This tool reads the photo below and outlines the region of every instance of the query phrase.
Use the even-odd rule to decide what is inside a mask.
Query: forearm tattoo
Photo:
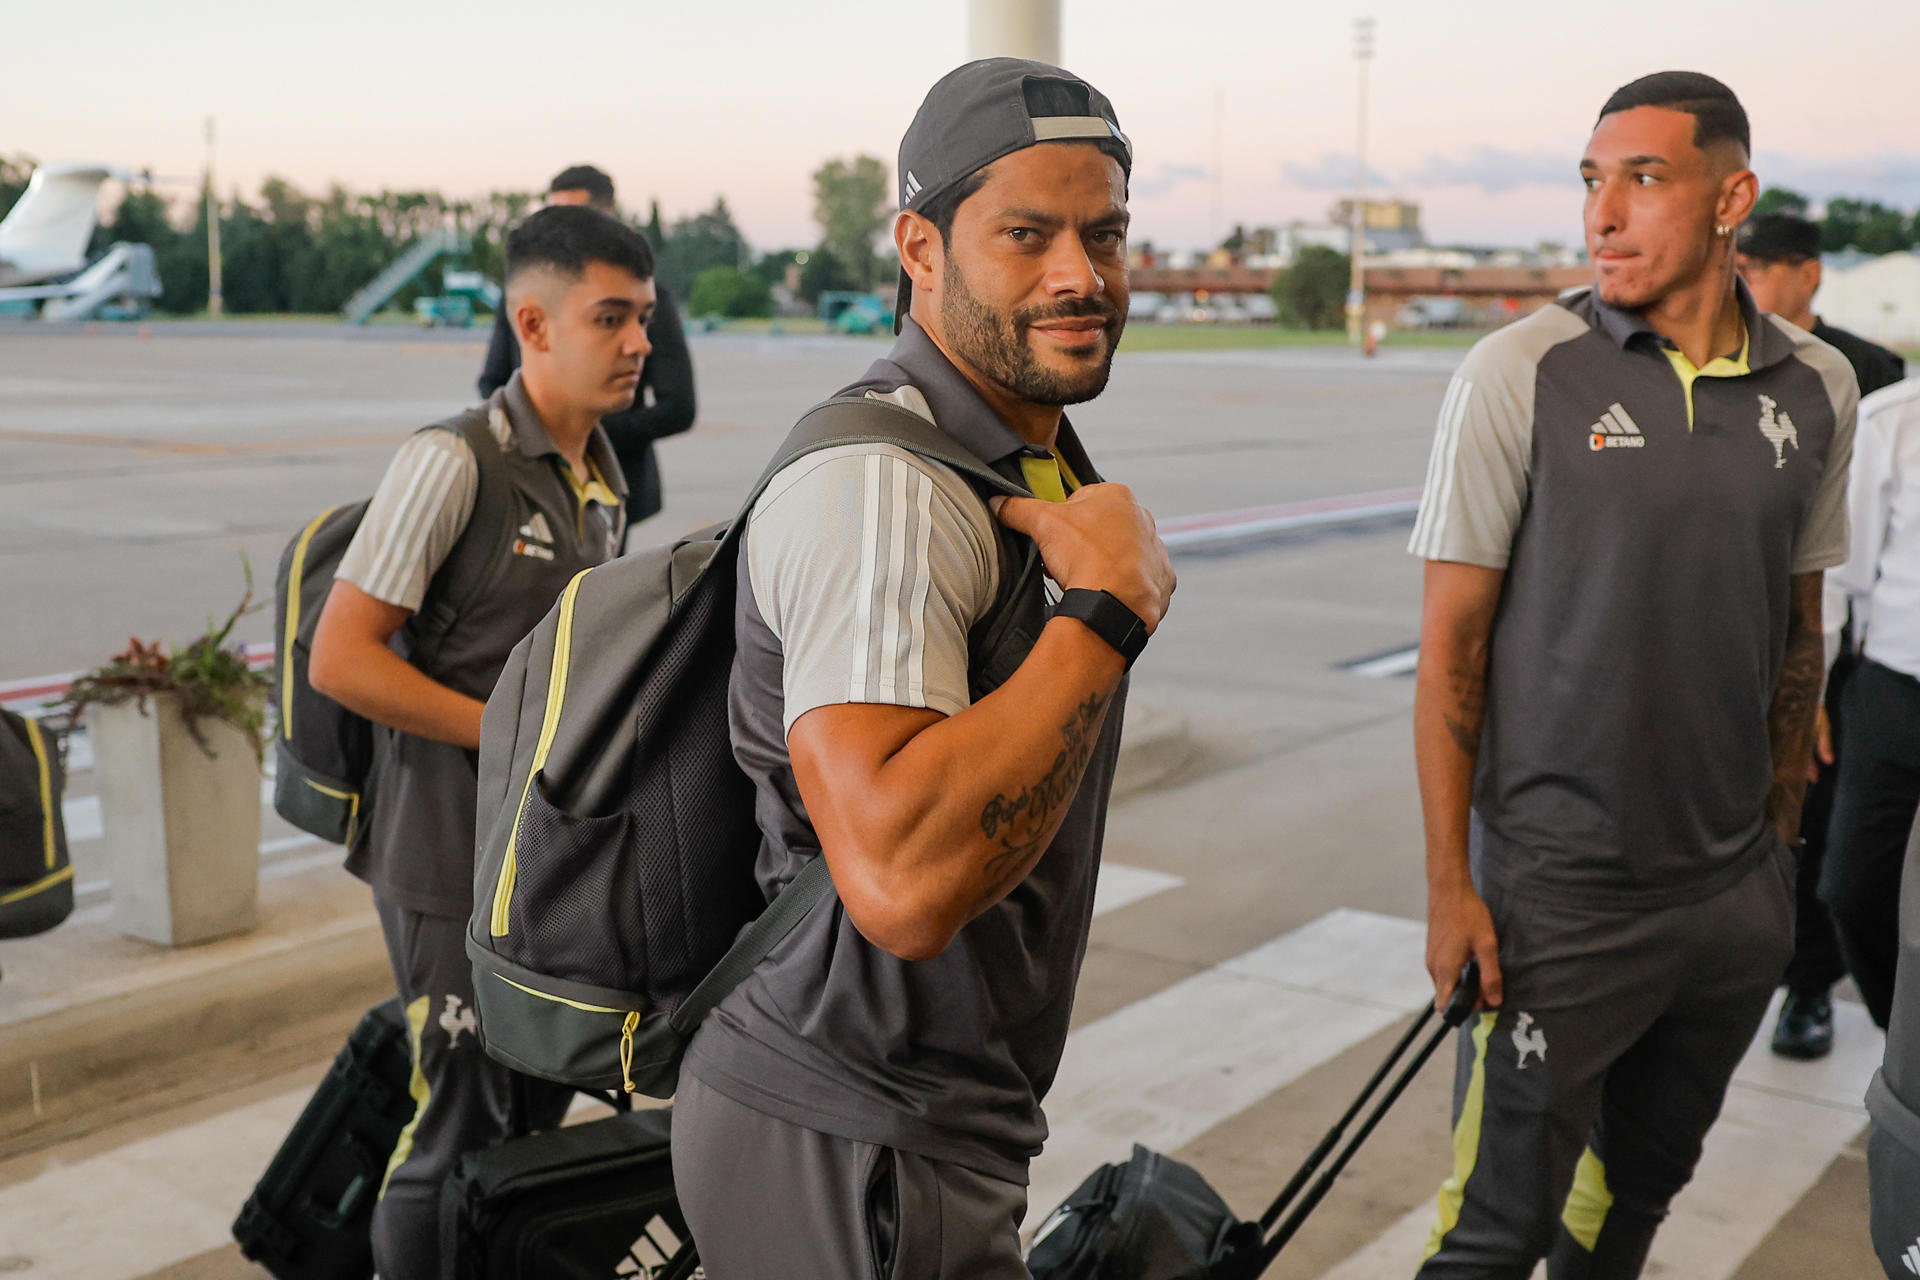
[[[1000,845],[986,867],[989,877],[996,882],[1008,876],[1025,875],[1027,862],[1051,837],[1055,827],[1054,816],[1073,800],[1097,742],[1108,698],[1096,693],[1077,706],[1068,720],[1059,728],[1064,744],[1047,772],[1015,797],[997,793],[981,811],[980,824],[984,836]]]
[[[1485,709],[1486,679],[1484,667],[1453,667],[1448,672],[1450,703],[1442,712],[1444,724],[1461,752],[1470,757],[1477,755],[1480,741]]]
[[[1820,621],[1821,574],[1795,576],[1786,648],[1768,719],[1774,769],[1773,781],[1767,801],[1767,815],[1776,823],[1784,839],[1791,840],[1797,835],[1809,764],[1812,757],[1815,719],[1824,678],[1824,647]]]

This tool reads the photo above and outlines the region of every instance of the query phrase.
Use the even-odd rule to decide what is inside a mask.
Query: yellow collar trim
[[[1056,449],[1050,459],[1023,455],[1020,460],[1023,476],[1030,491],[1037,497],[1050,502],[1064,502],[1069,494],[1081,486],[1070,467]]]
[[[1751,373],[1750,358],[1751,335],[1743,327],[1742,344],[1738,357],[1719,356],[1709,360],[1704,367],[1696,367],[1684,352],[1673,346],[1663,346],[1663,351],[1681,382],[1685,396],[1689,430],[1694,427],[1695,411],[1693,391],[1695,381],[1701,377],[1739,377]]]

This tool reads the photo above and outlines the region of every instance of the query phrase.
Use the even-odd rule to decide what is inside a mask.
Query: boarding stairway
[[[426,233],[348,300],[342,312],[348,324],[362,325],[440,255],[465,253],[471,244],[467,232],[443,227]]]

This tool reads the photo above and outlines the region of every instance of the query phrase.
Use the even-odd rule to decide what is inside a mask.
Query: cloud
[[[1134,198],[1149,199],[1164,195],[1187,183],[1211,180],[1213,172],[1205,166],[1186,164],[1161,163],[1150,175],[1133,175],[1130,184],[1130,196]]]
[[[1577,155],[1541,151],[1517,152],[1484,145],[1453,155],[1431,154],[1415,169],[1404,174],[1403,185],[1414,187],[1458,186],[1475,188],[1486,194],[1501,194],[1525,187],[1544,186],[1571,188],[1577,185]]]
[[[1920,204],[1920,153],[1885,150],[1861,156],[1812,155],[1761,151],[1755,156],[1754,167],[1764,185],[1790,188],[1820,203],[1837,196],[1876,200],[1908,210]]]
[[[1280,175],[1288,185],[1314,191],[1351,192],[1355,177],[1355,155],[1351,152],[1322,152],[1315,161],[1309,163],[1283,162]],[[1369,167],[1367,183],[1376,190],[1396,185],[1394,180]]]

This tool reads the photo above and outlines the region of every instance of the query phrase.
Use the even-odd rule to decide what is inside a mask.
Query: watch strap
[[[1123,656],[1129,669],[1147,645],[1149,633],[1143,620],[1117,597],[1106,590],[1068,589],[1054,608],[1052,616],[1076,618]]]

